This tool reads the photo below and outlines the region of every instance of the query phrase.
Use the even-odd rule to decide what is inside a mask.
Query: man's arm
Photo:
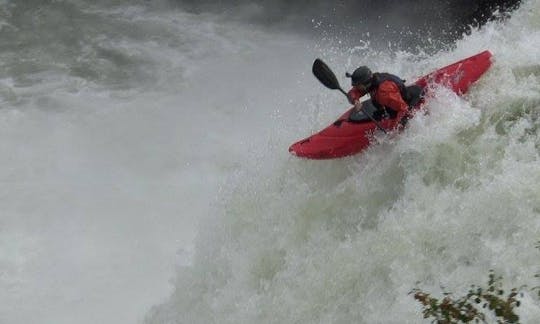
[[[384,106],[392,109],[396,111],[398,119],[400,119],[405,116],[408,112],[408,105],[403,99],[399,90],[399,87],[393,82],[389,81],[385,81],[379,86],[376,97],[376,102]]]
[[[357,101],[359,101],[361,97],[365,95],[365,93],[353,87],[348,93],[349,102],[354,105]]]

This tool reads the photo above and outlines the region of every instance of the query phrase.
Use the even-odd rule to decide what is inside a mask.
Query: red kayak
[[[290,146],[289,152],[299,157],[311,159],[330,159],[339,158],[359,153],[370,145],[371,134],[377,129],[376,124],[361,112],[355,112],[352,107],[335,122],[321,131]],[[466,93],[471,85],[481,77],[490,67],[492,55],[489,51],[485,51],[447,66],[433,72],[419,79],[413,84],[424,93],[429,90],[428,85],[439,84],[449,88],[459,95]],[[385,130],[392,130],[401,123],[396,117],[381,119],[379,123]],[[364,110],[371,111],[376,111],[370,100],[362,102]],[[420,100],[411,109],[418,109],[424,101]]]

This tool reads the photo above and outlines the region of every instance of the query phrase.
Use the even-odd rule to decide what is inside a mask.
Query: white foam
[[[529,283],[537,268],[537,251],[533,248],[539,230],[538,93],[538,4],[530,0],[506,23],[491,23],[457,43],[457,48],[429,57],[425,54],[369,52],[362,40],[347,52],[300,38],[224,21],[218,16],[189,14],[175,10],[146,10],[138,6],[105,10],[98,6],[82,7],[85,14],[103,17],[98,23],[113,27],[108,34],[97,30],[75,58],[61,57],[61,63],[39,73],[7,77],[0,82],[0,180],[4,185],[0,191],[0,290],[9,292],[0,296],[0,323],[130,323],[142,319],[151,305],[157,305],[147,316],[147,322],[213,323],[351,323],[417,323],[421,317],[417,303],[407,294],[417,281],[433,292],[443,285],[454,292],[465,292],[469,284],[485,282],[490,268],[505,276],[509,287]],[[463,99],[442,88],[428,104],[429,115],[418,115],[400,135],[379,138],[379,143],[358,156],[334,161],[306,161],[290,156],[286,149],[294,141],[329,124],[347,108],[341,94],[326,90],[311,75],[309,63],[316,57],[324,57],[340,77],[360,63],[402,75],[408,80],[487,48],[494,52],[495,65]],[[532,296],[519,311],[531,322],[538,318],[538,303]],[[147,32],[148,37],[139,38],[130,29]],[[79,75],[68,72],[74,66],[83,68]]]

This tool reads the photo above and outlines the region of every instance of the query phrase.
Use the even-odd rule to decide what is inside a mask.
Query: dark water
[[[390,42],[397,48],[406,49],[416,49],[417,45],[433,50],[449,45],[473,28],[482,25],[490,20],[505,18],[520,5],[520,0],[476,0],[472,1],[458,0],[428,0],[416,1],[412,0],[400,1],[391,0],[371,1],[357,1],[351,0],[337,1],[270,1],[260,0],[256,1],[240,0],[218,1],[194,1],[185,0],[176,2],[179,6],[195,12],[225,12],[232,19],[246,20],[276,27],[280,26],[319,36],[337,36],[345,40],[353,40],[369,34],[373,44],[385,46]],[[324,28],[312,28],[320,25]]]

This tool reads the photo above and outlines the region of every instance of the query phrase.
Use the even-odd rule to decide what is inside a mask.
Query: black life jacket
[[[396,118],[397,114],[393,109],[384,107],[374,100],[376,92],[378,89],[379,85],[386,81],[392,81],[398,86],[401,96],[405,102],[409,105],[409,109],[417,105],[423,96],[423,88],[415,84],[409,86],[405,86],[405,81],[397,76],[387,73],[374,73],[372,84],[368,91],[372,99],[364,102],[363,108],[366,109],[370,107],[369,102],[376,110],[369,112],[375,120],[380,120],[385,116],[392,118]],[[353,111],[349,117],[349,122],[364,122],[370,120],[365,114],[364,110],[360,111]],[[406,118],[401,121],[406,121]]]
[[[378,89],[379,85],[386,81],[391,81],[395,83],[398,87],[401,95],[404,101],[408,101],[407,89],[405,85],[405,80],[402,79],[395,75],[387,73],[374,73],[373,78],[372,85],[369,90],[372,100],[375,96],[375,94]]]

